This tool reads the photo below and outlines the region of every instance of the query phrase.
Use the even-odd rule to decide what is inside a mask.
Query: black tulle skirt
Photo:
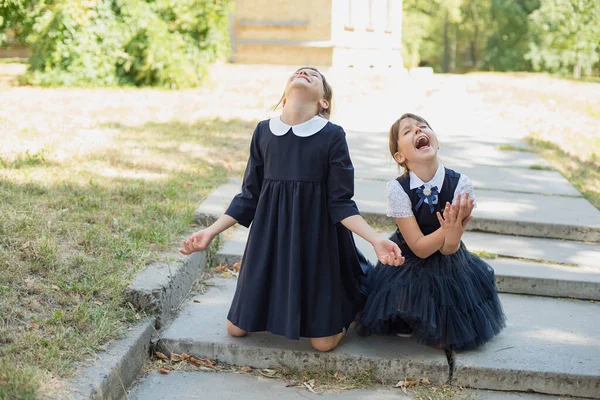
[[[408,327],[413,330],[413,336],[421,343],[434,347],[451,349],[456,351],[473,349],[486,342],[499,333],[505,326],[505,317],[496,289],[494,271],[488,264],[478,257],[468,252],[463,243],[455,254],[445,256],[438,252],[425,259],[418,258],[408,249],[404,253],[406,260],[402,266],[395,267],[379,263],[369,276],[369,293],[365,308],[357,317],[357,322],[370,333],[393,334],[403,331]]]

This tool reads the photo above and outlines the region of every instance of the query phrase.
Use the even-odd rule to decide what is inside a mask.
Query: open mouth
[[[415,146],[418,150],[428,147],[429,147],[430,143],[429,138],[426,136],[420,136],[417,140]]]

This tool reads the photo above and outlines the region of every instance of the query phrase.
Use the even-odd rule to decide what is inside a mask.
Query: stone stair
[[[557,172],[551,169],[546,161],[527,151],[527,146],[511,138],[505,140],[472,136],[441,136],[441,158],[446,165],[470,177],[476,186],[477,206],[469,231],[464,235],[464,242],[471,251],[479,252],[495,270],[497,284],[508,320],[506,330],[478,350],[457,354],[454,384],[477,389],[528,392],[596,398],[600,399],[600,303],[600,246],[600,212],[589,203]],[[227,363],[263,368],[280,365],[297,368],[316,367],[351,372],[373,368],[379,377],[392,380],[407,377],[428,377],[432,382],[443,383],[449,378],[448,364],[443,352],[418,344],[412,339],[376,336],[360,337],[351,329],[338,348],[328,354],[313,351],[308,340],[291,341],[268,333],[253,333],[244,338],[231,338],[226,334],[225,321],[237,281],[233,278],[216,277],[209,291],[190,300],[175,319],[162,333],[159,345],[166,352],[186,353]],[[396,167],[388,158],[373,156],[386,154],[387,139],[385,134],[347,131],[348,140],[356,173],[355,199],[362,214],[379,227],[385,236],[394,230],[393,220],[385,216],[385,182],[397,175]],[[207,226],[222,214],[234,195],[239,192],[241,180],[233,179],[213,192],[195,212],[196,223]],[[232,264],[241,260],[248,233],[246,228],[237,226],[224,236],[225,241],[217,255],[218,262]],[[164,381],[181,379],[193,386],[194,374],[185,373],[176,379],[152,375],[140,384],[131,398],[150,399],[151,388]],[[357,245],[369,259],[376,260],[371,246],[357,236]],[[297,398],[277,387],[277,397]],[[237,377],[241,388],[254,384]],[[240,397],[261,398],[250,394],[240,392]],[[501,148],[512,148],[520,151],[506,151]],[[504,394],[500,398],[510,398],[514,395]]]
[[[560,174],[550,169],[546,161],[527,151],[502,151],[495,142],[474,140],[466,155],[458,138],[445,139],[441,155],[444,162],[470,177],[476,186],[477,206],[471,228],[464,236],[464,242],[471,251],[479,252],[496,271],[497,284],[508,319],[507,329],[479,350],[457,354],[454,383],[472,388],[600,398],[600,305],[594,302],[600,300],[600,212],[585,200]],[[313,351],[307,340],[291,341],[266,333],[255,333],[241,339],[228,338],[225,328],[225,319],[235,288],[235,278],[215,278],[211,290],[192,301],[162,334],[162,344],[167,351],[183,352],[238,365],[249,365],[260,368],[281,364],[299,368],[314,366],[350,372],[373,367],[381,378],[400,379],[406,376],[426,376],[437,383],[448,379],[448,366],[443,352],[419,345],[410,339],[374,336],[363,338],[350,331],[341,346],[332,352],[324,354]],[[379,225],[385,235],[393,231],[393,220],[385,216],[385,181],[396,174],[395,166],[384,158],[374,158],[372,154],[384,154],[384,135],[362,135],[356,131],[347,133],[357,177],[355,199],[363,215]],[[233,179],[207,198],[195,213],[196,222],[203,225],[209,224],[221,215],[233,196],[239,192],[241,181]],[[246,228],[238,226],[229,233],[217,256],[218,262],[232,264],[241,260],[248,233]],[[375,259],[371,246],[357,236],[357,245],[369,259]]]

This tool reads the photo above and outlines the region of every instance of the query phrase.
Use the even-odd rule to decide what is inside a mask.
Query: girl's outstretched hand
[[[399,266],[404,263],[405,259],[402,255],[401,251],[397,244],[388,239],[382,239],[374,244],[374,249],[379,261],[383,264],[394,266]]]
[[[216,235],[208,229],[204,229],[197,232],[192,235],[186,240],[182,243],[183,249],[178,250],[184,255],[188,255],[194,252],[200,251],[204,251],[210,244]]]

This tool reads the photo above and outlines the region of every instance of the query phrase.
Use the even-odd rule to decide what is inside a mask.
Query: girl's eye
[[[426,129],[428,127],[425,125],[419,127],[422,129]]]

